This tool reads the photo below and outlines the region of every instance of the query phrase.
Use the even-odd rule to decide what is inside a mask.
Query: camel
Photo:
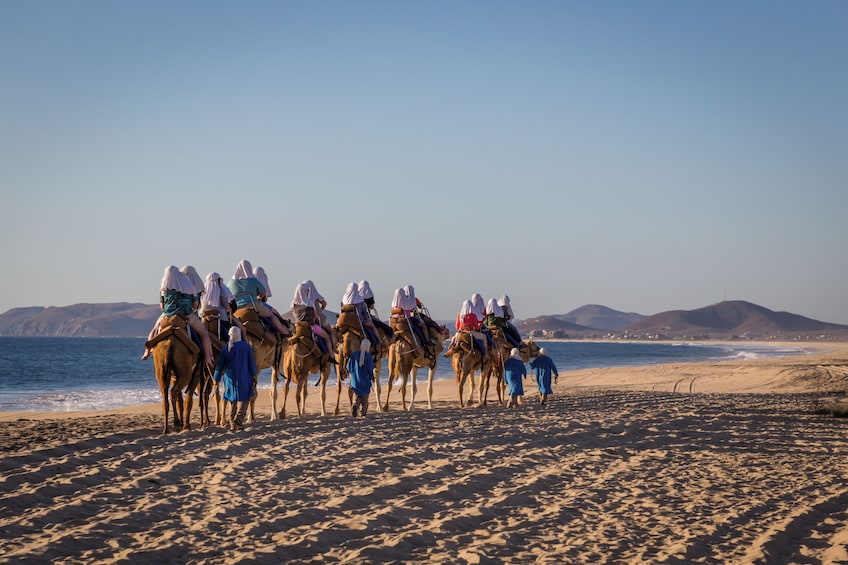
[[[499,405],[503,405],[506,401],[506,387],[503,367],[504,361],[508,359],[513,346],[506,339],[498,328],[490,326],[496,346],[494,350],[489,351],[492,360],[487,371],[481,375],[480,387],[481,393],[481,405],[486,406],[490,382],[490,378],[494,376],[497,395]],[[531,339],[521,343],[519,349],[520,355],[524,363],[529,362],[531,358],[538,356],[540,347]]]
[[[493,351],[488,351],[489,355],[484,359],[480,350],[474,346],[471,334],[465,331],[460,331],[454,337],[454,350],[451,356],[451,361],[456,377],[460,407],[463,408],[471,404],[475,389],[474,373],[479,370],[481,374],[481,382],[478,394],[478,403],[481,407],[484,403],[483,388],[482,384],[483,376],[489,372],[494,361]],[[470,390],[466,401],[463,397],[463,391],[466,380],[470,381]]]
[[[348,375],[346,367],[351,354],[359,350],[363,336],[363,330],[355,313],[343,307],[335,327],[339,340],[339,348],[336,355],[337,364],[336,368],[338,391],[334,413],[336,415],[340,413],[339,405],[342,384]],[[377,326],[378,343],[372,344],[371,351],[374,361],[374,384],[376,388],[376,403],[378,412],[383,410],[379,400],[381,394],[380,377],[382,359],[388,356],[389,346],[389,337],[382,327]],[[348,397],[352,407],[352,394],[348,390]]]
[[[428,326],[431,339],[436,339],[436,344],[428,346],[426,355],[422,354],[421,348],[415,346],[406,339],[396,335],[395,341],[389,346],[388,359],[388,368],[389,374],[386,398],[383,407],[383,411],[388,411],[393,381],[401,378],[400,386],[403,410],[413,410],[417,384],[416,376],[418,368],[428,368],[428,408],[432,408],[433,381],[439,357],[444,346],[444,343],[449,333],[443,324],[440,332]],[[411,378],[412,392],[408,408],[406,402],[406,392],[407,382]],[[379,387],[378,390],[377,388],[379,406]]]
[[[211,371],[204,370],[200,380],[199,389],[199,398],[201,421],[201,429],[211,426],[211,420],[209,415],[210,397],[214,396],[214,404],[216,408],[215,425],[219,426],[226,425],[225,403],[222,402],[220,383],[213,382]],[[219,314],[217,310],[206,310],[201,314],[201,319],[208,332],[212,348],[214,362],[217,364],[221,351],[228,338],[223,330],[219,320]]]
[[[278,419],[277,406],[277,386],[280,379],[283,355],[288,343],[286,336],[280,336],[273,330],[263,325],[256,311],[249,307],[240,309],[235,312],[236,317],[241,321],[245,329],[244,340],[250,344],[253,350],[257,372],[253,380],[253,394],[249,403],[247,418],[248,423],[255,422],[255,404],[257,396],[258,375],[263,369],[270,368],[272,373],[270,394],[271,404],[270,421]],[[224,412],[219,402],[220,425],[225,425]],[[216,416],[216,425],[218,421]]]
[[[296,322],[295,335],[289,338],[287,347],[284,354],[283,361],[285,380],[282,409],[279,414],[279,418],[284,419],[289,386],[293,380],[296,385],[295,398],[298,416],[303,418],[305,411],[309,373],[319,373],[321,389],[321,415],[325,417],[325,388],[330,372],[330,355],[322,352],[314,340],[310,324],[303,322]],[[339,383],[339,395],[341,388],[341,383]]]
[[[199,348],[188,335],[186,318],[180,315],[163,318],[159,333],[145,344],[153,353],[154,368],[162,397],[163,419],[163,434],[169,433],[169,409],[173,404],[173,424],[175,429],[188,432],[191,428],[190,421],[194,393],[198,386],[200,377]]]

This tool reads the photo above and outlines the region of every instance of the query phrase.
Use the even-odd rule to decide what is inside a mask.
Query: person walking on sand
[[[535,372],[537,384],[540,394],[540,404],[545,406],[548,395],[554,394],[551,387],[551,376],[553,375],[555,381],[558,381],[558,371],[552,359],[546,355],[546,348],[540,348],[538,357],[530,361],[530,366]]]
[[[253,377],[257,371],[252,347],[242,339],[241,332],[237,326],[233,326],[229,330],[230,341],[222,350],[212,379],[217,383],[223,379],[224,390],[223,399],[231,404],[230,417],[230,431],[239,431],[244,429],[243,425],[249,401],[253,395]]]
[[[370,352],[371,342],[367,339],[363,339],[360,346],[360,350],[352,353],[347,362],[346,368],[350,375],[350,392],[354,395],[354,400],[351,411],[352,416],[366,416],[368,408],[368,402],[371,390],[372,383],[374,376],[374,362],[373,357]]]
[[[509,394],[510,398],[507,405],[507,408],[517,407],[519,404],[518,397],[523,396],[524,392],[523,387],[523,379],[527,375],[525,366],[521,358],[518,348],[513,348],[508,359],[504,363],[504,378],[509,390]]]

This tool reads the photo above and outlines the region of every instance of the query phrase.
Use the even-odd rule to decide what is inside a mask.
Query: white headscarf
[[[403,288],[401,302],[401,308],[408,311],[416,310],[417,304],[414,288],[412,285],[408,285]]]
[[[309,288],[310,296],[314,301],[318,300],[325,301],[324,297],[319,293],[315,285],[312,280],[307,280],[302,284],[306,284]],[[315,303],[310,305],[315,306]]]
[[[347,286],[346,291],[342,298],[342,305],[355,305],[364,302],[364,299],[359,292],[359,288],[356,282],[350,282]]]
[[[195,294],[193,284],[176,266],[172,265],[165,269],[160,285],[160,292],[164,293],[168,290],[174,290],[186,294]]]
[[[211,272],[206,277],[205,292],[201,299],[201,304],[202,308],[211,308],[220,309],[222,304],[220,278],[219,274],[215,272]]]
[[[477,293],[474,293],[471,298],[471,310],[477,317],[480,322],[483,322],[485,318],[485,305],[481,294]]]
[[[502,308],[504,313],[504,317],[509,318],[513,318],[513,313],[511,307],[510,300],[509,296],[504,294],[499,298],[498,303]]]
[[[543,347],[539,349],[539,356],[545,356],[546,354],[546,349]]]
[[[232,278],[238,280],[254,277],[253,269],[251,263],[247,260],[243,260],[238,263],[236,270]]]
[[[366,357],[366,353],[370,353],[371,343],[367,338],[361,341],[360,350],[359,362],[359,366],[362,367],[364,363]]]
[[[467,314],[471,313],[472,309],[472,304],[470,300],[465,300],[462,304],[459,313],[459,319],[461,323]]]
[[[518,348],[513,348],[510,353],[510,357],[513,358],[520,359],[520,352]]]
[[[487,315],[491,315],[498,318],[503,318],[504,316],[503,310],[495,298],[491,298],[487,303],[486,312]]]
[[[314,300],[310,300],[310,288],[307,281],[305,281],[296,285],[294,296],[291,305],[292,309],[296,306],[304,306],[315,307]]]
[[[363,280],[358,283],[359,292],[363,299],[375,298],[372,290],[370,287],[369,281]]]
[[[403,303],[404,294],[404,290],[401,288],[397,288],[394,293],[392,303],[391,305],[392,309],[401,308]]]
[[[267,298],[270,298],[272,295],[270,288],[268,284],[268,279],[264,269],[260,266],[254,270],[254,277],[258,279],[262,284],[265,288],[265,293]]]
[[[241,340],[241,331],[238,326],[235,325],[230,328],[228,333],[230,339],[230,343],[233,344]]]
[[[183,267],[180,271],[191,281],[194,291],[190,294],[201,294],[204,290],[204,282],[193,266],[188,265]]]

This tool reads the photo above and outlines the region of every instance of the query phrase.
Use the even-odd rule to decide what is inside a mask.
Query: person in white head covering
[[[234,325],[238,326],[243,336],[244,330],[240,320],[232,315],[232,308],[233,296],[228,287],[224,284],[221,276],[216,272],[211,272],[207,274],[205,284],[205,290],[201,297],[200,303],[201,303],[200,309],[202,316],[209,317],[208,312],[212,311],[217,312],[218,324],[219,327],[218,334],[219,339],[223,339],[226,332]]]
[[[418,304],[411,284],[405,287],[396,289],[392,303],[391,321],[393,330],[401,335],[408,336],[406,340],[411,342],[414,347],[422,347],[421,354],[424,350],[424,346],[429,345],[431,341],[423,324],[416,314]]]
[[[508,295],[504,294],[498,300],[498,305],[502,308],[506,322],[504,326],[505,332],[509,334],[512,339],[510,340],[520,344],[522,341],[520,333],[514,325],[511,320],[514,319],[514,314],[510,303],[510,299]]]
[[[462,304],[457,316],[455,324],[457,333],[464,332],[468,332],[472,337],[474,343],[480,351],[484,362],[488,361],[487,338],[481,330],[482,326],[478,317],[474,311],[473,301],[469,300],[465,300]],[[451,357],[455,351],[456,339],[456,334],[443,356],[447,358]]]
[[[158,333],[162,319],[178,315],[183,316],[200,339],[204,356],[205,363],[211,367],[213,360],[211,344],[206,330],[195,311],[199,302],[199,295],[195,283],[175,266],[171,265],[165,269],[160,285],[160,308],[164,311],[157,320],[148,337],[148,341]],[[148,359],[151,351],[146,347],[142,359]]]
[[[371,343],[377,344],[379,340],[376,328],[371,319],[370,313],[363,297],[360,292],[359,285],[355,282],[349,282],[341,301],[341,305],[343,310],[347,307],[353,307],[359,321],[360,327],[364,335],[361,337],[369,339]]]
[[[351,411],[352,416],[357,417],[361,408],[361,416],[366,417],[368,406],[368,402],[374,377],[374,362],[373,357],[370,352],[371,346],[371,342],[367,339],[362,339],[360,346],[360,350],[352,353],[347,362],[346,368],[350,376],[350,391],[354,396],[354,402]]]
[[[283,332],[284,337],[289,337],[291,333],[283,316],[279,313],[277,309],[268,304],[268,300],[272,295],[268,282],[268,278],[264,268],[260,266],[254,269],[254,275],[265,288],[265,293],[259,297],[259,300],[268,308],[281,324],[283,328]]]
[[[229,329],[229,343],[222,350],[213,375],[213,380],[217,383],[223,379],[224,390],[223,395],[224,400],[231,403],[230,418],[230,427],[232,431],[242,430],[246,412],[250,400],[254,393],[254,385],[253,378],[258,373],[252,347],[242,340],[241,331],[236,325]]]
[[[383,331],[390,340],[393,336],[393,331],[390,325],[381,320],[376,310],[374,293],[371,288],[368,280],[361,280],[358,285],[360,294],[363,298],[365,303],[368,308],[370,318],[373,324],[383,330]]]
[[[317,309],[317,300],[314,294],[315,290],[313,284],[308,280],[300,283],[296,286],[293,298],[290,307],[293,315],[298,322],[303,322],[310,325],[316,338],[316,341],[323,354],[329,354],[336,349],[330,349],[333,343],[328,331],[319,323],[320,319]],[[330,362],[335,364],[335,360],[331,354]]]
[[[517,407],[519,404],[519,397],[524,395],[523,380],[526,376],[526,368],[520,356],[520,352],[517,348],[513,348],[510,353],[510,357],[504,362],[504,376],[505,382],[509,389],[508,393],[510,397],[507,408]]]
[[[498,328],[503,336],[512,347],[520,347],[520,340],[515,339],[511,332],[507,331],[506,327],[508,323],[504,315],[504,311],[495,298],[491,298],[488,302],[486,308],[486,313],[485,326]]]
[[[251,308],[262,318],[267,322],[282,336],[288,336],[289,333],[280,320],[265,303],[267,289],[255,275],[251,263],[247,260],[241,260],[237,266],[232,279],[227,284],[235,299],[237,311],[246,308]]]
[[[545,348],[540,348],[538,356],[530,361],[530,366],[535,372],[537,384],[540,394],[540,404],[545,405],[548,396],[552,394],[551,380],[552,374],[556,383],[558,380],[558,371],[552,359],[547,356],[547,352]]]

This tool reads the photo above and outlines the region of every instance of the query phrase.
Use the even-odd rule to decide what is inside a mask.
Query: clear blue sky
[[[564,313],[589,302],[646,314],[740,299],[837,323],[848,323],[848,217],[848,3],[841,1],[628,1],[228,2],[1,0],[0,5],[0,219],[3,225],[0,312],[19,306],[61,306],[82,302],[157,302],[161,273],[170,264],[231,276],[238,261],[246,258],[269,273],[273,305],[286,310],[297,282],[310,277],[334,308],[351,280],[369,279],[385,316],[395,288],[411,283],[436,318],[451,318],[470,294],[510,294],[517,318]]]

